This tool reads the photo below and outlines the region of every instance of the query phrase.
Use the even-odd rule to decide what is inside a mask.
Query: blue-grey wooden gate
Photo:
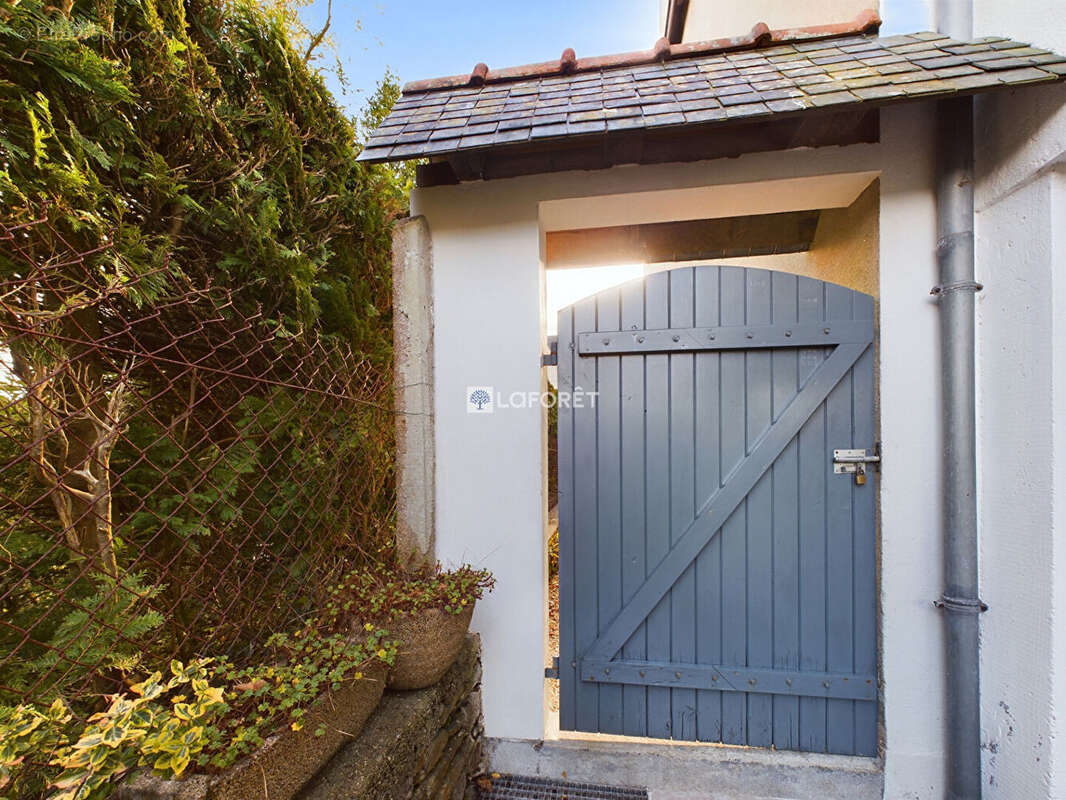
[[[696,266],[659,273],[580,301],[559,315],[559,387],[561,395],[559,426],[560,618],[560,720],[562,729],[874,756],[877,750],[875,471],[862,486],[853,474],[833,474],[834,449],[874,449],[873,299],[866,295],[821,281],[759,269]],[[598,392],[594,405],[574,391]]]

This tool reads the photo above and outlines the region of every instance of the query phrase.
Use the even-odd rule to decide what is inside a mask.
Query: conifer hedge
[[[0,0],[0,222],[46,214],[71,248],[85,253],[112,244],[98,259],[149,273],[165,265],[199,283],[209,281],[236,289],[247,304],[261,303],[266,316],[293,328],[309,324],[326,333],[342,336],[370,357],[387,363],[390,338],[389,224],[407,203],[404,176],[386,168],[357,165],[356,127],[327,90],[320,75],[293,42],[291,12],[242,0],[64,0],[60,8],[38,0]],[[386,110],[397,90],[387,81],[370,102],[371,117]],[[0,251],[0,273],[6,276],[16,265]],[[41,241],[39,250],[47,253],[55,242]],[[26,235],[46,235],[43,227]]]

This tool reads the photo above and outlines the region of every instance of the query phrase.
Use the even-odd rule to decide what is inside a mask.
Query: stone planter
[[[390,689],[405,690],[423,689],[438,682],[455,661],[470,625],[473,609],[472,603],[467,610],[457,615],[450,614],[440,609],[431,609],[398,618],[387,625],[390,635],[399,641],[397,656],[388,677],[388,685]]]
[[[266,739],[259,750],[218,774],[189,776],[180,780],[165,780],[146,772],[136,773],[119,787],[118,797],[122,800],[260,800],[291,800],[342,745],[358,735],[380,701],[384,690],[387,666],[377,661],[365,670],[363,679],[350,682],[337,691],[324,695],[305,717],[303,726],[299,732],[286,728]],[[313,735],[320,724],[327,729],[321,737]]]

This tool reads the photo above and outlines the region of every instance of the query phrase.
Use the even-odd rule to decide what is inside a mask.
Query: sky
[[[493,68],[557,59],[566,47],[573,47],[579,57],[650,48],[659,34],[657,0],[497,0],[490,3],[453,0],[386,0],[382,2],[354,2],[350,0],[334,0],[331,32],[349,87],[345,95],[334,75],[327,75],[327,83],[342,104],[356,114],[388,67],[402,82],[470,72],[476,63],[484,62]],[[309,29],[321,29],[327,9],[326,0],[317,0],[300,14]]]

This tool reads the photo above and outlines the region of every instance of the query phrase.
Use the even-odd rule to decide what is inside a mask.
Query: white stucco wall
[[[931,189],[934,179],[932,106],[903,107],[882,113],[882,145],[886,167],[881,182],[880,406],[883,459],[881,491],[881,592],[885,743],[885,800],[940,800],[944,791],[943,725],[944,657],[941,620],[931,601],[942,593],[941,484],[940,442],[942,437],[938,341],[938,312],[928,293],[937,280],[935,202]]]
[[[433,288],[435,309],[437,554],[446,564],[468,561],[491,568],[498,577],[497,589],[478,606],[473,627],[483,635],[485,724],[488,736],[538,739],[543,736],[544,559],[543,418],[539,409],[497,409],[491,416],[466,413],[466,387],[486,384],[505,394],[540,390],[542,377],[538,362],[542,339],[542,229],[561,214],[571,228],[604,223],[602,215],[611,202],[571,203],[569,199],[652,192],[636,200],[614,204],[623,214],[658,213],[685,189],[826,175],[865,174],[865,181],[832,179],[860,191],[881,169],[881,352],[879,381],[885,461],[881,483],[881,582],[886,798],[939,798],[943,789],[942,652],[939,620],[930,602],[940,591],[940,507],[936,448],[940,417],[937,381],[936,311],[927,294],[936,274],[929,108],[918,107],[884,111],[882,144],[752,155],[715,162],[618,168],[597,172],[556,174],[414,191],[412,212],[426,216],[433,240]],[[746,192],[763,204],[797,202],[795,193]],[[824,184],[808,183],[810,198],[829,203]],[[713,214],[716,201],[712,190],[699,213]],[[756,213],[726,208],[717,213]]]
[[[986,799],[1066,798],[1065,672],[1066,620],[1063,615],[1066,479],[1061,458],[1066,407],[1066,204],[1062,171],[1066,155],[1066,87],[1033,87],[977,99],[977,277],[986,287],[978,296],[978,397],[979,509],[982,596],[992,609],[982,616],[982,716]],[[976,0],[975,34],[1008,36],[1061,52],[1066,51],[1066,17],[1060,0],[1031,0],[1015,5],[996,0]]]

